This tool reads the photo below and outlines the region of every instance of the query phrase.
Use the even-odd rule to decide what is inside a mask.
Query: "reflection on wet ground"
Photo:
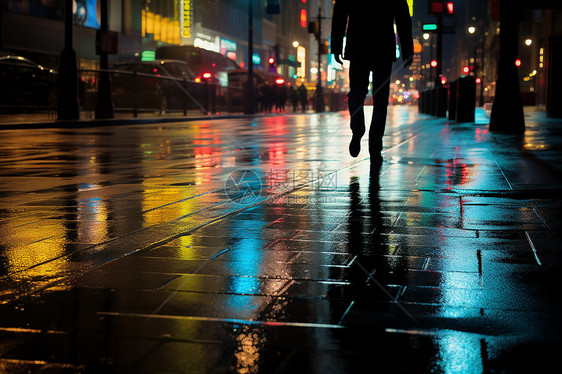
[[[357,160],[347,156],[348,120],[344,113],[291,115],[256,118],[83,129],[5,130],[0,148],[0,371],[107,372],[264,372],[363,372],[365,367],[388,371],[463,373],[502,372],[540,372],[553,362],[560,347],[561,307],[556,291],[560,285],[561,175],[562,124],[529,110],[525,137],[491,134],[485,124],[452,124],[417,114],[414,108],[391,107],[385,140],[384,163],[380,169],[370,168],[366,148]]]

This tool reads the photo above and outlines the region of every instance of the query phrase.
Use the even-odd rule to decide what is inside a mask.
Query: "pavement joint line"
[[[260,325],[280,327],[294,327],[319,328],[340,329],[345,327],[340,325],[308,322],[287,322],[252,320],[248,320],[232,318],[207,317],[179,315],[153,315],[142,313],[114,312],[97,312],[96,314],[100,316],[125,317],[136,317],[148,319],[154,318],[157,319],[166,319],[195,321],[212,322],[222,322],[246,325]]]
[[[513,188],[511,184],[505,174],[503,170],[498,163],[495,157],[493,157],[493,159],[496,165],[507,183],[511,191]]]
[[[153,289],[159,290],[163,287],[175,280],[181,277],[181,275],[177,274],[171,277]]]
[[[548,224],[542,215],[541,215],[536,206],[534,203],[530,203],[530,205],[534,212],[537,216],[539,218],[549,231],[552,231],[552,229]]]
[[[396,301],[398,302],[402,298],[406,291],[408,287],[407,285],[401,285],[399,291],[397,293],[395,300]]]
[[[289,279],[284,283],[283,287],[276,292],[276,296],[281,297],[294,283],[295,285],[295,280],[293,279]]]
[[[210,260],[212,260],[216,258],[230,250],[230,248],[227,248],[222,251],[216,254],[209,259]]]
[[[387,297],[405,313],[410,319],[416,323],[418,323],[418,322],[412,314],[410,314],[408,310],[398,301],[393,297],[392,296],[384,286],[374,278],[374,276],[366,270],[358,260],[357,262],[356,262],[359,268],[366,274],[367,274],[368,278],[376,284],[383,293],[385,293]]]
[[[525,235],[533,253],[536,261],[538,264],[538,265],[542,266],[542,264],[538,256],[538,254],[530,236],[527,230],[525,230]]]
[[[351,309],[355,302],[353,299],[347,308],[342,315],[338,323],[338,325],[342,325],[344,319],[347,315],[348,313]]]

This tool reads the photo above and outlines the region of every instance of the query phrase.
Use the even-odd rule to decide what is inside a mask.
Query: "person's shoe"
[[[361,135],[354,133],[352,137],[351,141],[349,145],[349,152],[352,157],[356,157],[359,155],[361,147],[361,141],[362,135]]]

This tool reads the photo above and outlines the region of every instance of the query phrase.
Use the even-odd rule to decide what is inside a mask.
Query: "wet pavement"
[[[538,110],[527,110],[527,131],[523,137],[488,133],[487,120],[479,111],[476,124],[454,124],[417,113],[415,108],[390,107],[382,168],[370,168],[366,138],[359,158],[353,159],[346,153],[350,135],[347,113],[274,115],[263,117],[69,129],[2,130],[0,161],[0,372],[251,373],[352,373],[359,372],[510,373],[549,372],[560,351],[562,305],[560,301],[562,217],[562,121],[549,119]]]

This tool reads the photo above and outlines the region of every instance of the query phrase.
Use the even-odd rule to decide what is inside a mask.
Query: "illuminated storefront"
[[[142,26],[142,36],[153,40],[171,44],[180,44],[180,27],[178,2],[175,0],[162,0],[158,1],[152,0],[146,0],[141,14]],[[182,18],[184,26],[183,32],[185,33],[185,20]],[[185,0],[181,2],[190,2],[190,0]]]
[[[305,48],[299,45],[297,48],[297,62],[301,63],[300,67],[297,67],[297,76],[300,78],[305,78],[305,72],[304,65],[305,67],[306,50]]]

